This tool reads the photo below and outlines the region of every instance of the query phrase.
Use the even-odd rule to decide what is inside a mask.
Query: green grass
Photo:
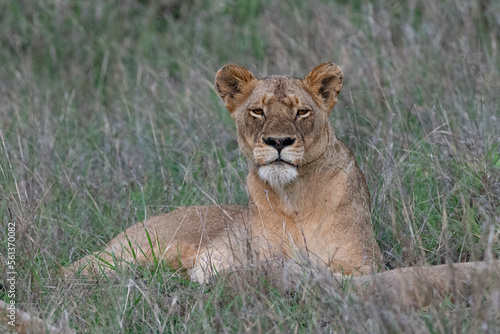
[[[29,1],[7,0],[0,3],[0,225],[17,222],[18,300],[22,308],[54,321],[67,315],[73,328],[94,333],[209,332],[452,332],[497,332],[500,328],[497,285],[485,299],[492,303],[468,307],[444,302],[419,312],[403,312],[389,304],[382,307],[344,298],[315,282],[297,287],[294,293],[284,293],[264,281],[235,287],[221,280],[205,287],[189,282],[168,270],[156,272],[143,268],[120,274],[117,279],[92,282],[60,280],[59,268],[99,248],[136,221],[186,205],[218,203],[246,203],[245,179],[246,164],[238,150],[234,124],[211,87],[215,73],[226,61],[243,65],[259,76],[278,73],[302,76],[320,62],[333,60],[344,69],[346,82],[331,119],[338,136],[354,151],[372,192],[373,224],[388,266],[402,266],[476,260],[499,255],[500,177],[500,106],[499,5],[494,1],[437,2],[432,4],[415,0],[396,1],[217,1]],[[0,253],[5,256],[7,229],[0,229]],[[4,261],[0,261],[0,273],[6,272]]]

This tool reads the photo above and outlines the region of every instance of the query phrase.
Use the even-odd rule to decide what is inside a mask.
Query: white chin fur
[[[287,164],[272,164],[259,167],[259,176],[262,180],[267,182],[274,188],[280,188],[289,183],[293,182],[297,177],[298,173],[296,168]]]

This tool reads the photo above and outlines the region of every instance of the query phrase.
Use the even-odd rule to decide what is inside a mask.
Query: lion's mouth
[[[284,160],[280,158],[279,158],[265,165],[279,165],[284,164],[289,165],[295,168],[297,168],[299,167],[295,165],[288,161]]]
[[[267,163],[259,166],[258,171],[259,177],[264,181],[269,183],[273,188],[278,188],[295,181],[297,179],[299,172],[299,167],[288,161],[279,158]]]

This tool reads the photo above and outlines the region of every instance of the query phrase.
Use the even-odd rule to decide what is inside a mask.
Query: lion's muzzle
[[[283,186],[294,181],[298,175],[298,166],[302,158],[304,150],[302,146],[292,137],[275,137],[269,136],[267,137],[262,137],[262,144],[254,148],[254,155],[259,171],[259,176],[262,180],[267,182],[274,188]]]

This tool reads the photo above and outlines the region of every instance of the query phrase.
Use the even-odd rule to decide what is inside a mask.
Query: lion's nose
[[[287,137],[279,138],[273,137],[269,137],[267,138],[263,138],[264,143],[275,148],[280,153],[283,148],[291,145],[295,142],[295,138]]]

